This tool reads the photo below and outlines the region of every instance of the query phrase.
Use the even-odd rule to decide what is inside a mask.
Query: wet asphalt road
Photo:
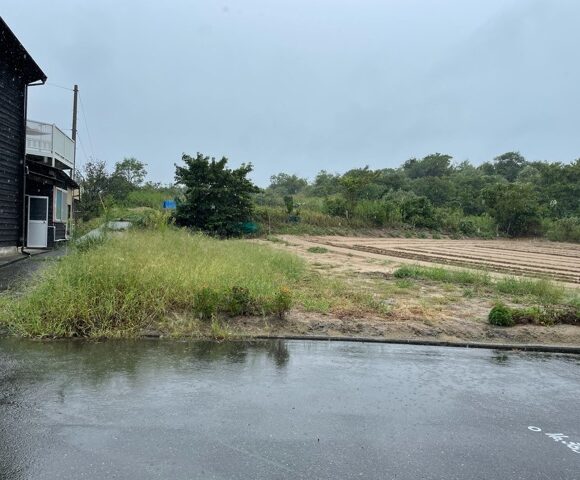
[[[68,247],[65,246],[58,249],[49,251],[41,254],[36,254],[30,257],[23,257],[19,261],[6,265],[0,265],[0,292],[10,289],[13,290],[21,290],[25,287],[26,283],[36,273],[68,253]]]
[[[325,342],[187,343],[150,341],[89,344],[78,342],[45,343],[0,339],[0,478],[5,479],[316,479],[580,479],[580,453],[575,453],[573,442],[580,442],[580,357],[427,347]]]

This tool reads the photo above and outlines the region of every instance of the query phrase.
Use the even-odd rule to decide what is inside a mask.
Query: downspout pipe
[[[24,105],[23,128],[24,133],[22,142],[23,146],[22,178],[22,219],[20,239],[21,239],[21,244],[20,249],[22,254],[29,256],[31,255],[24,250],[25,246],[26,218],[26,186],[27,172],[26,149],[26,138],[27,116],[28,88],[31,86],[36,86],[45,85],[46,79],[39,82],[26,84],[24,91]]]

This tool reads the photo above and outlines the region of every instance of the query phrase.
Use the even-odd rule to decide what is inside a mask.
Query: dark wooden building
[[[24,245],[26,225],[25,220],[25,188],[26,165],[25,161],[27,88],[32,84],[43,84],[46,80],[46,76],[25,49],[0,16],[0,254],[16,252],[18,247]]]

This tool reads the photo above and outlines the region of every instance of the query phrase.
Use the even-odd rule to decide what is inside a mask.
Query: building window
[[[62,190],[57,188],[56,190],[55,213],[54,212],[55,221],[64,222],[68,221],[67,198],[67,190]]]

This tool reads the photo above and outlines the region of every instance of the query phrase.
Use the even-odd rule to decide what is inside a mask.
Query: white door
[[[36,248],[47,248],[48,228],[48,197],[42,196],[28,196],[28,224],[27,247]]]

